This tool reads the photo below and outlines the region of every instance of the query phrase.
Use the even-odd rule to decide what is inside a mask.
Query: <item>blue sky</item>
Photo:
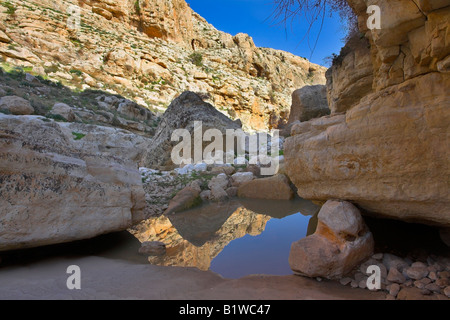
[[[305,35],[309,25],[304,17],[298,17],[294,23],[290,23],[286,26],[273,21],[272,14],[274,10],[274,6],[272,0],[186,0],[190,5],[192,9],[198,13],[219,30],[235,35],[240,32],[246,33],[251,36],[258,47],[268,47],[282,50],[290,52],[296,55],[304,57],[317,64],[324,65],[324,58],[334,53],[338,54],[343,44],[341,39],[345,36],[337,13],[326,19],[316,49],[312,55],[307,39],[301,41]],[[309,37],[311,47],[313,47],[316,40],[320,25],[319,21],[312,31],[312,35]]]

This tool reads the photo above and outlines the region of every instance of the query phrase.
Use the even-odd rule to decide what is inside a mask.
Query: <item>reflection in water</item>
[[[216,203],[211,203],[166,217],[151,218],[143,222],[133,230],[133,234],[140,241],[160,241],[166,244],[167,251],[164,256],[149,256],[149,262],[156,265],[194,267],[204,270],[210,269],[221,274],[226,277],[238,277],[248,274],[260,272],[271,274],[290,274],[290,269],[286,271],[287,259],[291,243],[306,235],[306,229],[311,215],[318,211],[318,207],[308,201],[301,199],[289,201],[259,200],[246,200],[241,199],[220,204]],[[259,266],[261,271],[256,270],[251,266]],[[282,269],[276,266],[282,264]]]

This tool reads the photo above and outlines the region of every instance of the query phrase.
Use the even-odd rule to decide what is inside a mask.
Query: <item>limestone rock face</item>
[[[322,277],[330,279],[340,278],[349,272],[359,263],[371,255],[373,252],[374,243],[372,235],[365,224],[357,208],[350,203],[330,200],[325,203],[318,215],[318,225],[315,233],[292,244],[289,259],[289,263],[293,271],[298,274],[310,277]]]
[[[366,210],[380,216],[444,226],[450,226],[450,199],[448,191],[449,170],[448,161],[450,154],[448,124],[450,120],[450,97],[448,89],[450,85],[450,75],[444,70],[445,60],[449,53],[449,7],[440,2],[426,1],[420,2],[423,13],[410,1],[370,1],[391,13],[383,15],[383,29],[370,31],[365,28],[367,1],[351,0],[351,4],[358,15],[361,32],[365,33],[370,47],[366,55],[363,48],[344,51],[337,64],[329,71],[328,94],[332,115],[293,126],[290,138],[286,139],[284,153],[287,173],[303,198],[325,201],[329,199],[346,199]],[[344,86],[341,79],[350,80]],[[371,88],[366,84],[373,78]],[[351,92],[363,92],[362,96]]]
[[[0,114],[0,251],[40,246],[89,238],[106,233],[125,229],[142,220],[145,203],[145,196],[140,176],[135,162],[131,162],[126,158],[119,158],[110,152],[101,153],[93,151],[94,147],[84,149],[80,147],[82,140],[75,140],[67,123],[62,124],[55,122],[44,121],[38,116],[12,116]]]
[[[201,122],[201,130],[200,134],[209,129],[218,129],[224,136],[227,129],[240,129],[241,125],[240,121],[233,121],[223,114],[218,111],[210,104],[205,102],[196,94],[192,92],[184,92],[172,102],[162,118],[154,136],[154,141],[148,152],[148,156],[146,166],[151,167],[155,166],[174,167],[171,157],[172,148],[180,143],[180,141],[171,141],[174,130],[179,129],[186,129],[190,134],[192,151],[190,156],[182,158],[190,158],[194,159],[194,153],[195,141],[194,130],[198,130],[194,126],[196,122]],[[202,148],[201,153],[203,155],[203,142],[199,141]],[[227,139],[223,139],[224,143]]]
[[[62,1],[38,0],[25,3],[13,2],[17,9],[14,15],[9,15],[0,10],[0,24],[4,26],[0,35],[0,55],[5,63],[14,66],[33,67],[32,73],[41,75],[55,81],[62,81],[65,85],[82,90],[89,88],[106,90],[134,100],[144,107],[162,113],[176,96],[187,90],[203,94],[216,107],[234,119],[241,119],[245,129],[262,130],[277,127],[278,123],[288,119],[292,91],[306,85],[325,84],[325,68],[311,63],[307,60],[284,51],[256,47],[250,36],[241,33],[234,36],[220,31],[192,10],[184,0],[126,0],[122,1],[100,0],[74,0]],[[82,17],[80,26],[73,29],[70,23],[77,17],[66,14],[70,8],[76,8]]]
[[[327,100],[327,93],[325,85],[317,85],[315,86],[306,86],[302,88],[295,91],[292,96],[292,104],[288,124],[292,123],[296,121],[307,121],[311,119],[320,117],[326,115],[330,113]]]

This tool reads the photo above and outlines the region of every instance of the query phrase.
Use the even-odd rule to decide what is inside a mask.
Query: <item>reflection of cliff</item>
[[[173,266],[196,267],[202,270],[208,270],[211,262],[224,248],[231,241],[249,234],[254,236],[258,235],[263,231],[270,216],[255,213],[242,207],[237,203],[228,203],[224,204],[209,204],[205,206],[167,217],[163,216],[146,220],[133,230],[134,236],[140,241],[160,241],[166,244],[167,251],[166,255],[159,257],[149,257],[150,263],[158,265]]]

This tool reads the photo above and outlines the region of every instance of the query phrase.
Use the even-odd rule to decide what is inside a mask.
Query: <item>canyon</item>
[[[249,298],[239,290],[246,287],[253,297],[309,299],[359,298],[368,299],[449,298],[449,254],[442,257],[431,254],[399,258],[388,252],[373,252],[378,240],[363,220],[394,221],[431,228],[448,250],[450,223],[449,163],[450,85],[450,4],[448,0],[430,1],[347,0],[357,18],[359,32],[352,36],[328,69],[285,51],[257,47],[248,34],[231,35],[220,31],[194,12],[184,0],[126,0],[117,2],[106,0],[55,1],[43,0],[3,1],[0,15],[0,252],[66,243],[120,231],[132,233],[137,243],[160,241],[166,245],[164,256],[150,256],[145,267],[99,258],[72,259],[85,265],[93,282],[91,292],[71,295],[76,298],[181,297],[193,286],[196,298],[209,298],[209,287],[215,287],[214,297]],[[292,245],[289,261],[294,272],[303,276],[252,276],[236,280],[224,279],[209,271],[211,261],[229,242],[246,234],[259,235],[271,217],[244,207],[227,207],[235,197],[289,201],[294,197],[311,200],[311,219],[318,219],[317,227]],[[274,176],[261,177],[262,157],[253,162],[247,149],[242,164],[215,164],[197,163],[175,166],[169,156],[175,143],[169,139],[176,128],[194,132],[194,120],[202,120],[206,128],[243,129],[249,137],[256,132],[280,129],[283,136],[266,144],[279,143],[280,153],[267,156],[280,163]],[[383,265],[383,292],[353,291],[328,279],[334,279],[364,289],[364,269],[370,263]],[[23,291],[35,298],[37,286],[27,288],[14,278],[22,273],[9,267],[3,275],[0,297],[19,297]],[[94,264],[110,268],[112,277],[120,275],[122,284],[141,287],[131,296],[127,288],[112,295],[110,286],[98,280]],[[368,5],[378,5],[383,12],[382,29],[367,29]],[[29,268],[45,276],[63,262],[57,260],[54,265],[43,263]],[[69,297],[40,281],[48,297]],[[223,219],[219,210],[196,206],[203,202],[223,206]],[[199,219],[186,220],[180,212],[193,209]],[[141,276],[146,284],[162,290],[160,294],[142,289]],[[177,264],[188,269],[167,270],[162,267]],[[199,235],[189,234],[191,225],[200,226]],[[387,232],[386,237],[402,232],[401,228]],[[291,283],[308,289],[302,294]],[[344,277],[357,269],[355,279]],[[177,279],[185,279],[179,293]]]

